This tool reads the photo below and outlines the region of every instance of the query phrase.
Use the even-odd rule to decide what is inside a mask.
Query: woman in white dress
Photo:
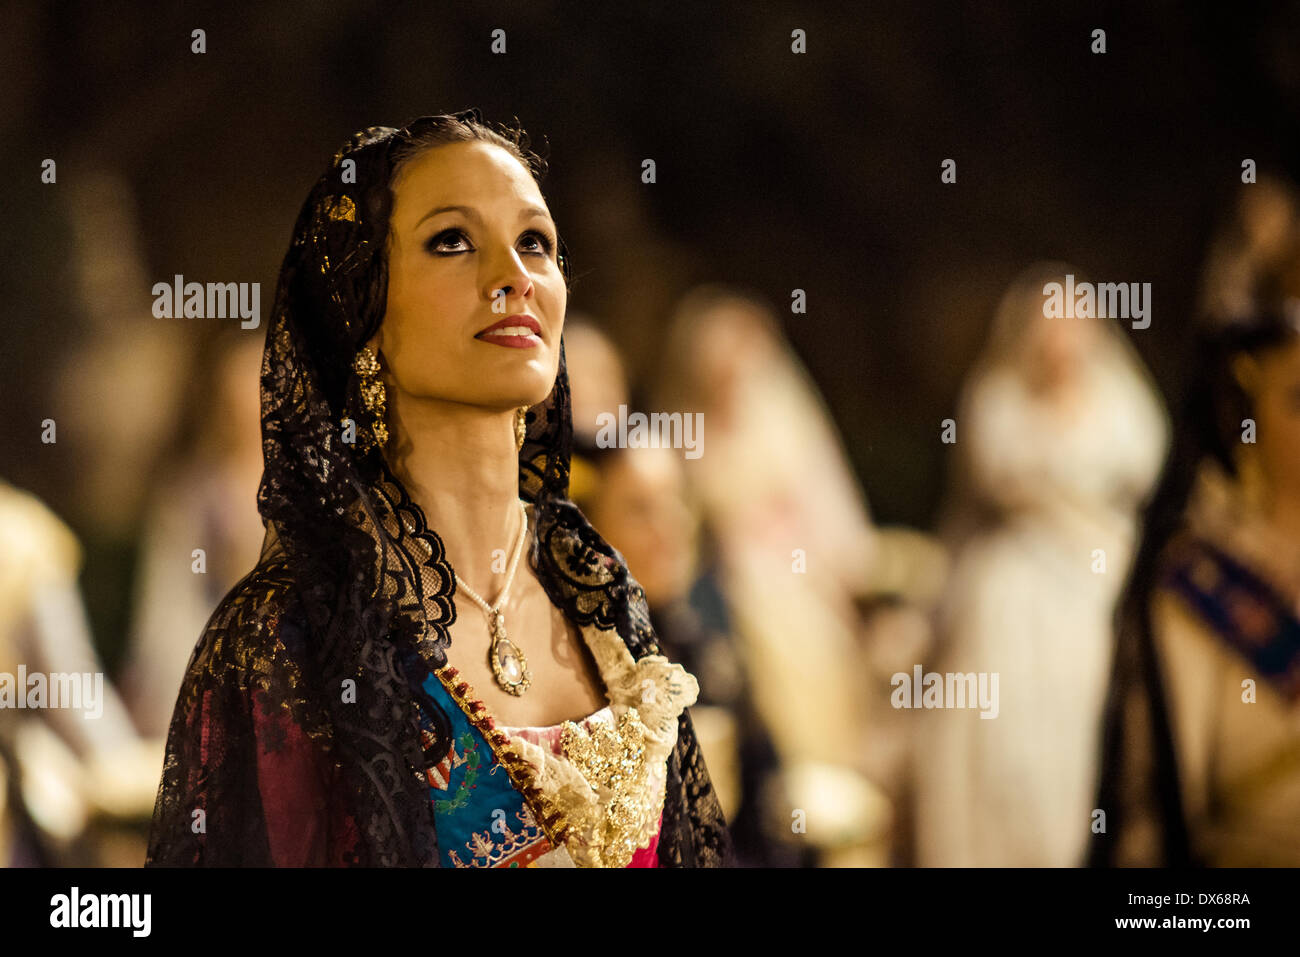
[[[1167,442],[1167,421],[1147,375],[1113,318],[1045,318],[1045,285],[1079,270],[1041,263],[1013,283],[1000,305],[987,347],[968,379],[955,427],[960,466],[954,512],[955,561],[949,592],[939,614],[939,657],[925,671],[987,674],[998,698],[993,708],[946,708],[920,712],[915,761],[918,863],[925,866],[1070,866],[1083,863],[1094,797],[1101,714],[1111,658],[1111,614],[1130,561],[1136,509],[1155,480]]]
[[[703,413],[702,455],[682,460],[686,478],[717,551],[720,580],[732,611],[732,626],[753,690],[755,708],[770,731],[783,774],[763,804],[774,809],[771,836],[806,851],[810,860],[824,867],[887,864],[894,817],[890,798],[892,729],[876,722],[876,702],[888,700],[888,678],[877,674],[874,650],[903,643],[897,629],[865,620],[861,606],[883,596],[922,602],[931,592],[942,550],[915,532],[878,528],[820,392],[789,344],[771,307],[755,294],[720,284],[694,288],[677,306],[665,350],[666,372],[657,401],[659,410]]]

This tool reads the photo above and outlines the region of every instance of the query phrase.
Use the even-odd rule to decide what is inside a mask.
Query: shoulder
[[[284,556],[265,557],[225,595],[209,619],[196,645],[187,670],[182,695],[215,686],[234,687],[246,690],[265,689],[284,681],[288,670],[297,671],[294,661],[302,647],[305,623],[291,573]]]
[[[1165,585],[1154,591],[1152,603],[1152,627],[1169,678],[1187,677],[1192,673],[1203,674],[1217,669],[1224,664],[1219,642],[1200,613],[1189,604],[1187,598]]]
[[[7,574],[18,576],[35,583],[51,580],[67,582],[75,579],[82,557],[80,546],[70,529],[37,497],[0,480],[0,561]]]

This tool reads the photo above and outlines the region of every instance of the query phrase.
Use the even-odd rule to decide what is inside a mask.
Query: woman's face
[[[706,401],[715,408],[729,408],[738,401],[748,380],[776,356],[776,346],[762,321],[748,307],[727,303],[714,308],[699,317],[693,333],[692,354],[683,360],[691,364],[693,376],[708,397]]]
[[[569,371],[573,430],[575,435],[593,440],[600,428],[599,415],[607,412],[617,414],[619,406],[628,403],[628,389],[626,375],[620,355],[611,341],[602,333],[593,328],[579,325],[570,328],[566,344],[566,366]]]
[[[1238,375],[1250,394],[1257,424],[1257,445],[1261,463],[1269,484],[1291,496],[1300,495],[1300,341],[1293,340],[1290,344],[1265,353],[1255,360],[1239,364]]]
[[[557,373],[567,292],[558,260],[557,230],[533,176],[505,149],[476,141],[434,147],[406,162],[395,179],[390,228],[387,309],[381,328],[371,343],[384,358],[390,380],[402,394],[504,410],[538,403],[551,392]]]
[[[644,588],[649,603],[667,602],[681,596],[689,588],[694,570],[696,539],[695,520],[686,502],[681,462],[676,451],[659,448],[621,450],[604,469],[599,492],[585,511],[605,539],[623,555],[632,574]]]
[[[1030,314],[1027,347],[1023,355],[1024,366],[1033,378],[1046,384],[1059,385],[1073,379],[1096,347],[1098,335],[1097,323],[1114,320],[1086,318],[1047,318],[1036,312]]]

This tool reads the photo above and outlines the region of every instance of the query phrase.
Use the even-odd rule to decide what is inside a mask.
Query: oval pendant
[[[502,634],[492,642],[491,653],[491,663],[496,680],[501,687],[508,692],[517,696],[522,694],[528,688],[530,681],[526,659],[522,651]]]

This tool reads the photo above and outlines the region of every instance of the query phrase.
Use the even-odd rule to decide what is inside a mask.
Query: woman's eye
[[[523,238],[525,242],[531,241],[537,244],[533,251],[538,252],[544,255],[549,255],[554,246],[554,243],[549,235],[536,230],[527,232]]]
[[[425,244],[429,252],[441,255],[456,255],[470,250],[466,236],[461,229],[448,229],[434,235]],[[548,234],[532,229],[521,238],[521,242],[525,244],[525,251],[548,256],[554,247],[554,242]]]
[[[464,245],[463,241],[466,237],[462,231],[457,229],[449,229],[434,235],[427,243],[426,247],[430,252],[442,255],[453,255],[465,251],[465,249],[447,249],[441,248],[447,246]]]

